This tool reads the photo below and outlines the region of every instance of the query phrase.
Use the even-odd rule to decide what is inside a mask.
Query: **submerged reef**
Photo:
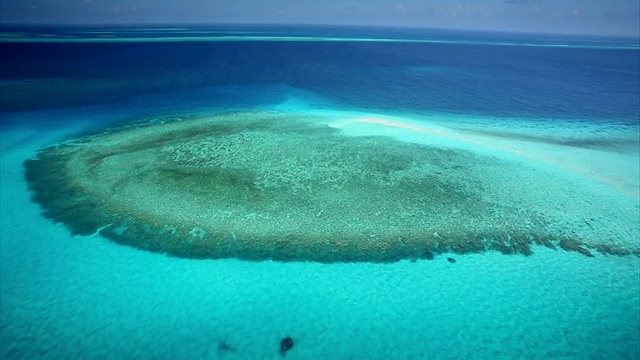
[[[294,340],[290,337],[286,337],[281,340],[280,345],[280,356],[285,357],[288,351],[292,349],[294,345]]]
[[[26,178],[33,193],[33,200],[43,206],[45,216],[66,225],[73,234],[88,235],[98,232],[112,241],[146,250],[190,258],[234,258],[258,260],[338,262],[355,261],[386,262],[407,259],[428,259],[445,252],[466,253],[496,250],[506,254],[531,254],[533,244],[591,255],[590,248],[606,254],[625,255],[639,251],[618,240],[617,226],[602,226],[611,214],[583,219],[576,211],[550,206],[529,195],[539,193],[540,184],[527,180],[533,169],[522,169],[522,164],[458,148],[437,147],[380,136],[346,136],[328,124],[336,119],[311,114],[260,112],[241,112],[207,116],[152,118],[86,135],[40,151],[37,156],[25,162]],[[575,210],[583,208],[579,198],[565,198],[558,202],[573,201]],[[576,187],[568,182],[567,190]]]

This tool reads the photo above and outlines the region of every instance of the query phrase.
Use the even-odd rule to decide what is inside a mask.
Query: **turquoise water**
[[[7,103],[1,115],[0,270],[0,358],[12,359],[280,359],[279,342],[289,335],[295,342],[286,359],[519,359],[640,358],[640,261],[636,255],[614,256],[592,251],[594,257],[534,245],[532,256],[504,255],[495,251],[473,254],[446,253],[429,260],[406,260],[390,263],[333,263],[179,259],[120,245],[99,236],[71,236],[65,225],[45,219],[39,206],[31,200],[22,164],[40,149],[132,117],[178,113],[213,114],[223,111],[252,109],[320,113],[336,118],[336,126],[349,135],[383,135],[409,142],[430,142],[439,146],[470,149],[483,155],[520,162],[590,190],[577,200],[596,202],[582,209],[567,203],[566,216],[593,217],[602,225],[597,231],[616,234],[615,242],[636,250],[638,245],[638,126],[633,114],[638,104],[629,104],[607,119],[578,104],[562,116],[533,83],[529,99],[536,99],[519,114],[517,103],[499,109],[500,114],[489,114],[487,104],[469,105],[474,111],[453,110],[445,105],[429,109],[431,99],[429,90],[393,109],[393,101],[408,90],[389,91],[402,83],[380,85],[388,92],[387,103],[379,103],[383,92],[367,92],[364,80],[348,89],[345,81],[334,88],[313,77],[306,86],[297,86],[304,80],[291,78],[289,82],[252,82],[249,76],[232,83],[213,83],[197,87],[182,83],[143,91],[136,87],[131,96],[100,101],[57,86],[53,89],[74,97],[63,107],[40,107],[14,109]],[[565,81],[584,86],[583,98],[590,99],[606,85],[633,94],[637,73],[624,82],[590,80],[590,75],[573,74]],[[536,182],[550,198],[530,198],[531,204],[555,204],[563,193],[554,177],[536,180],[519,173],[517,179]],[[455,71],[416,60],[410,68],[440,84],[443,71],[456,79],[461,68],[450,64]],[[384,119],[440,132],[433,136],[400,128],[338,121],[355,119]],[[24,97],[7,86],[0,88],[5,99],[13,95],[24,105]],[[451,87],[473,86],[474,79],[451,83]],[[448,94],[442,93],[443,103],[453,103]],[[390,71],[377,80],[393,78]],[[479,100],[494,101],[486,93]],[[504,181],[517,190],[520,185]],[[85,91],[98,91],[91,84]]]
[[[404,261],[388,264],[336,264],[257,262],[230,260],[201,261],[171,258],[118,245],[96,236],[71,237],[61,224],[53,224],[40,216],[39,206],[31,202],[22,174],[22,161],[40,147],[95,125],[92,119],[103,122],[108,111],[61,111],[13,115],[26,124],[2,133],[2,351],[6,358],[200,358],[278,358],[277,348],[280,338],[291,336],[297,341],[287,358],[389,358],[637,358],[639,309],[638,258],[599,255],[592,259],[579,254],[537,247],[533,256],[506,256],[496,252],[473,255],[453,255],[457,263],[449,263],[443,255],[431,261]],[[27,123],[42,116],[49,119],[64,117],[64,122],[43,127]],[[229,345],[233,350],[218,350],[221,341]],[[112,118],[122,116],[116,109]]]

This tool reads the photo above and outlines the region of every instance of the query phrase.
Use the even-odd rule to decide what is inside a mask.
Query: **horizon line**
[[[116,28],[129,27],[143,27],[147,28],[154,27],[179,26],[184,27],[213,26],[236,27],[290,27],[311,28],[315,27],[330,28],[357,28],[380,29],[398,29],[432,31],[445,31],[458,32],[511,34],[532,35],[557,36],[586,37],[614,38],[635,39],[640,40],[640,32],[637,34],[613,34],[591,33],[583,33],[532,31],[516,31],[500,29],[477,29],[446,27],[435,27],[408,25],[376,24],[338,24],[316,23],[289,23],[267,22],[262,23],[256,22],[141,22],[72,22],[68,23],[60,22],[12,22],[0,21],[0,28],[7,27],[49,27],[62,28],[67,27],[71,28],[78,27],[112,27]]]

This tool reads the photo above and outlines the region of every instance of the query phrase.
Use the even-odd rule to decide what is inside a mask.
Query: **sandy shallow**
[[[532,160],[535,165],[556,168],[597,180],[614,187],[632,197],[639,198],[640,175],[636,170],[640,165],[640,158],[638,154],[640,147],[640,130],[636,127],[620,123],[592,123],[577,121],[542,122],[523,119],[503,119],[479,118],[446,114],[423,115],[409,114],[403,117],[397,116],[362,114],[355,113],[349,115],[347,120],[336,122],[333,126],[344,128],[350,135],[387,135],[409,142],[438,144],[444,146],[455,146],[504,157],[512,154],[511,159],[523,161]]]

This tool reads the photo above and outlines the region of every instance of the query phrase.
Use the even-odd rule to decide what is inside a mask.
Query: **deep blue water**
[[[377,263],[251,262],[234,259],[202,260],[176,258],[120,245],[99,236],[72,236],[67,228],[44,217],[26,183],[23,163],[43,148],[82,133],[139,117],[255,109],[317,113],[338,118],[391,119],[422,131],[407,137],[455,149],[459,139],[483,159],[500,159],[518,171],[503,179],[503,168],[484,174],[513,192],[514,199],[558,217],[557,231],[576,230],[588,235],[613,234],[610,240],[637,250],[639,203],[640,46],[637,39],[370,28],[230,26],[166,27],[132,27],[80,27],[0,27],[0,359],[279,359],[279,341],[289,335],[296,341],[286,359],[640,359],[640,262],[638,256],[612,256],[593,251],[594,256],[533,245],[533,255],[504,255],[496,251],[474,254],[446,253],[429,260]],[[383,135],[395,136],[397,128],[385,128]]]
[[[314,91],[348,107],[379,110],[438,111],[481,115],[541,118],[604,118],[636,123],[639,115],[640,56],[637,48],[621,46],[635,43],[633,39],[593,39],[507,34],[394,30],[351,30],[345,35],[379,37],[438,39],[446,43],[363,42],[359,41],[333,42],[266,41],[121,43],[1,43],[0,78],[4,81],[30,81],[29,87],[22,84],[16,91],[9,85],[4,86],[0,109],[9,110],[104,104],[148,91],[159,91],[231,84],[282,84]],[[252,28],[244,27],[238,34],[297,35],[332,36],[346,34],[335,28]],[[206,35],[221,35],[219,28],[197,28]],[[525,46],[521,44],[571,45],[567,47]],[[166,36],[167,32],[151,32],[156,39]],[[56,80],[37,86],[40,79]]]

